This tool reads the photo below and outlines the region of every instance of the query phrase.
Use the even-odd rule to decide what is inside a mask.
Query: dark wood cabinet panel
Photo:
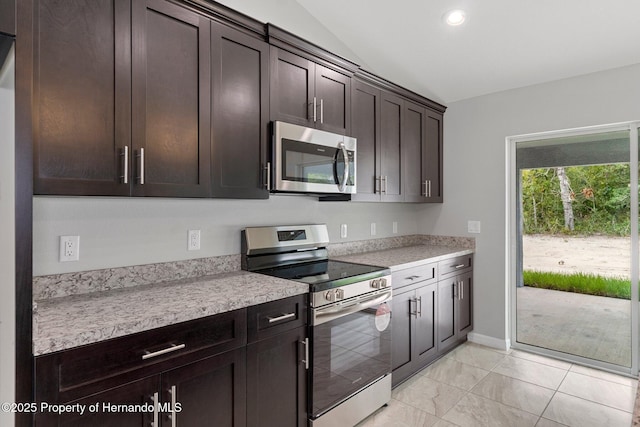
[[[163,402],[180,402],[180,409],[174,413],[168,412],[163,413],[163,425],[170,426],[174,416],[176,425],[191,426],[205,426],[238,427],[246,425],[246,371],[245,364],[246,351],[244,347],[212,357],[163,373],[162,378]]]
[[[132,16],[133,29],[132,110],[133,129],[132,150],[134,167],[133,194],[140,196],[154,196],[195,197],[208,195],[210,183],[210,58],[210,28],[208,20],[181,7],[159,0],[133,1]]]
[[[394,386],[398,384],[413,372],[412,360],[412,338],[415,326],[412,313],[414,309],[415,291],[397,292],[393,297],[392,304],[393,315],[392,326],[392,338],[393,342],[392,351],[392,368],[393,372],[392,381]]]
[[[341,134],[350,134],[350,125],[351,121],[350,117],[351,91],[350,86],[351,82],[351,78],[323,66],[316,65],[316,72],[315,89],[319,112],[319,117],[316,121],[316,127],[324,130]]]
[[[306,391],[307,379],[307,372],[304,361],[305,356],[303,343],[306,338],[306,327],[300,327],[248,345],[247,350],[247,411],[248,415],[247,424],[253,427],[301,427],[307,425]]]
[[[138,405],[153,404],[153,396],[159,387],[159,376],[154,376],[140,380],[69,403],[83,405],[85,409],[82,414],[78,411],[64,413],[60,415],[52,412],[40,411],[36,414],[35,421],[36,426],[50,427],[54,426],[63,427],[138,427],[149,425],[153,420],[153,413],[138,411],[128,412],[117,409],[117,405]],[[89,405],[97,405],[98,411],[93,411],[89,409]]]
[[[472,273],[469,272],[459,276],[461,294],[458,301],[459,309],[457,318],[458,322],[457,327],[457,331],[458,335],[466,334],[468,332],[472,329],[473,315],[473,286],[472,282],[473,280]]]
[[[270,109],[271,120],[278,120],[305,126],[313,126],[314,121],[313,112],[313,99],[315,88],[315,64],[306,59],[277,48],[271,46]]]
[[[265,169],[266,164],[269,117],[269,72],[269,46],[264,42],[217,23],[212,23],[211,41],[212,49],[212,80],[213,100],[212,123],[212,195],[216,197],[237,198],[268,198]]]
[[[393,304],[393,322],[392,385],[396,386],[432,361],[437,357],[436,325],[437,321],[436,315],[437,311],[437,284],[427,281],[402,288],[394,297]]]
[[[443,115],[426,109],[425,130],[425,136],[422,156],[423,174],[423,181],[427,181],[429,193],[426,202],[433,202],[442,203],[443,199],[443,134]]]
[[[352,195],[352,201],[380,201],[379,175],[380,161],[379,149],[380,141],[380,105],[381,91],[368,84],[355,80],[353,84],[352,95],[352,117],[351,135],[357,139],[357,175],[356,179],[357,189],[357,194]]]
[[[34,29],[33,52],[19,52],[20,56],[33,54],[33,76],[34,194],[104,195],[129,195],[129,186],[123,183],[124,164],[123,151],[130,144],[131,108],[130,4],[128,0],[65,1],[59,0],[37,0],[34,5]]]
[[[0,0],[0,32],[10,36],[15,36],[16,32],[16,0]]]
[[[422,202],[426,201],[427,184],[424,178],[423,163],[425,152],[424,139],[425,141],[425,108],[419,105],[405,101],[403,113],[402,132],[402,143],[404,186],[404,200],[408,202]]]
[[[270,115],[271,119],[312,127],[340,134],[348,134],[351,122],[350,115],[351,79],[348,75],[343,74],[302,57],[275,47],[271,47],[270,108]]]
[[[380,173],[382,178],[381,183],[381,199],[384,201],[404,201],[404,196],[402,193],[402,160],[401,156],[402,148],[402,139],[401,132],[403,104],[403,100],[399,97],[383,91],[381,99],[381,138],[380,163],[381,161]]]
[[[439,350],[445,349],[454,343],[456,339],[456,331],[455,318],[456,310],[455,308],[457,295],[456,282],[452,279],[446,279],[439,282],[438,287],[438,346]]]

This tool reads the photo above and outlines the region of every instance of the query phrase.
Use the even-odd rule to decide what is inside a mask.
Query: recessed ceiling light
[[[452,10],[446,13],[443,18],[446,23],[451,26],[458,26],[464,23],[466,18],[465,12],[463,10],[457,9],[456,10]]]

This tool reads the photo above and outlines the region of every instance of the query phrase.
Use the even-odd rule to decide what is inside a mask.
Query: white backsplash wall
[[[72,197],[34,197],[33,262],[34,276],[71,272],[234,254],[240,253],[240,230],[247,226],[316,223],[327,223],[331,242],[342,242],[394,236],[392,229],[392,222],[398,221],[398,236],[416,234],[418,205],[393,203],[319,202],[315,197],[276,195],[267,200],[120,198]],[[59,262],[59,238],[63,235],[80,235],[80,260],[73,262]],[[201,229],[201,251],[187,251],[187,233],[194,229]],[[348,224],[348,239],[340,239],[340,224]],[[376,235],[371,237],[371,222],[376,222]]]

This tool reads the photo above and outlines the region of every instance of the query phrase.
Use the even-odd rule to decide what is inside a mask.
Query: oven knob
[[[330,290],[325,293],[325,299],[330,302],[332,302],[336,301],[336,294]]]
[[[380,288],[380,284],[379,280],[375,279],[370,281],[370,286],[375,289],[379,289]]]
[[[337,289],[336,288],[335,293],[336,300],[339,300],[344,299],[344,290],[342,289]]]
[[[386,288],[387,286],[387,282],[386,278],[381,278],[379,283],[380,283],[380,288]]]

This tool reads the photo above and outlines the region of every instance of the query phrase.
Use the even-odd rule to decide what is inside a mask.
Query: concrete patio
[[[631,336],[630,301],[621,299],[526,287],[517,288],[517,338],[518,342],[551,349],[624,366],[631,366]]]

